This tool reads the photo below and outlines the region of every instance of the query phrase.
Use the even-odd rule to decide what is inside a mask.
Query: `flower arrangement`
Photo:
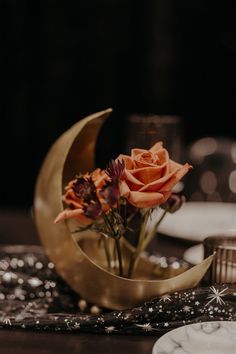
[[[78,232],[88,229],[96,231],[103,241],[108,270],[122,277],[132,278],[140,256],[155,235],[157,228],[165,216],[167,212],[173,212],[179,209],[184,201],[184,197],[179,197],[171,192],[176,183],[193,167],[187,163],[183,165],[171,160],[168,152],[163,146],[161,142],[157,142],[153,147],[148,150],[137,148],[132,149],[131,155],[120,155],[109,163],[105,170],[97,169],[89,173],[78,175],[66,185],[63,200],[68,207],[55,218],[55,224],[65,219],[76,219],[78,223]],[[131,221],[139,214],[141,218],[141,223],[137,242],[129,261],[128,267],[124,270],[121,242],[128,232],[132,232]],[[160,207],[164,210],[152,230],[147,230],[147,224],[153,209]]]

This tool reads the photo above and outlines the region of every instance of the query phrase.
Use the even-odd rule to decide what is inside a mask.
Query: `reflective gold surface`
[[[63,210],[62,195],[64,187],[79,172],[83,173],[94,169],[95,146],[98,134],[102,124],[112,111],[111,108],[101,112],[96,113],[83,119],[73,126],[56,141],[48,153],[39,174],[36,186],[34,208],[37,228],[42,242],[49,257],[53,261],[58,272],[70,286],[89,302],[112,309],[123,309],[132,307],[156,296],[197,285],[211,264],[212,256],[209,257],[200,264],[174,277],[162,280],[155,280],[153,265],[146,260],[142,259],[137,269],[134,279],[121,278],[105,270],[105,260],[102,246],[98,243],[99,235],[89,232],[72,237],[71,232],[71,227],[65,220],[57,224],[52,223],[56,216]],[[125,261],[129,255],[130,247],[125,241],[122,246]]]

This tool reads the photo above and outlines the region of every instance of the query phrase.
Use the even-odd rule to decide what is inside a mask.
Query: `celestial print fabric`
[[[53,263],[49,261],[41,247],[37,246],[8,246],[0,248],[0,328],[48,331],[70,331],[77,332],[135,334],[162,334],[172,329],[187,324],[207,321],[224,320],[236,321],[236,284],[213,285],[206,287],[198,287],[164,295],[147,302],[140,306],[132,309],[121,311],[113,311],[99,308],[93,304],[88,304],[66,285],[64,281],[57,275]]]

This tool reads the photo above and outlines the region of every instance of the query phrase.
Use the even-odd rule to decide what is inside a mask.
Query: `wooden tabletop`
[[[14,331],[0,331],[0,350],[1,354],[64,354],[121,354],[132,353],[137,354],[142,353],[146,354],[151,353],[154,344],[158,337],[153,335],[145,335],[141,336],[129,335],[109,335],[89,334],[51,333]]]

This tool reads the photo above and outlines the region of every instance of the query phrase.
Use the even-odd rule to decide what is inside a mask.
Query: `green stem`
[[[128,277],[130,277],[132,276],[136,266],[138,258],[139,253],[141,253],[141,248],[143,243],[145,239],[145,233],[146,227],[149,217],[149,212],[147,212],[144,217],[143,221],[141,225],[139,236],[138,244],[137,244],[135,252],[132,254],[129,266],[128,273]]]
[[[120,243],[118,238],[115,238],[115,243],[117,251],[118,258],[119,268],[119,276],[121,276],[122,278],[123,274],[122,258]]]
[[[109,247],[108,241],[106,236],[103,236],[104,246],[105,253],[107,261],[108,271],[112,270],[111,269],[111,259]]]
[[[168,209],[165,209],[162,215],[150,232],[147,236],[142,244],[141,251],[141,252],[145,250],[148,245],[156,234],[158,228],[160,224],[164,218],[168,211]]]
[[[114,266],[116,264],[117,260],[117,253],[116,244],[114,241],[113,246],[113,250],[112,255],[113,253],[113,258]]]
[[[158,227],[164,218],[166,214],[168,211],[168,209],[165,209],[165,210],[158,221],[157,222],[149,233],[148,233],[146,237],[143,236],[145,236],[145,232],[148,219],[148,216],[147,218],[145,217],[141,230],[139,241],[139,242],[136,249],[131,258],[128,274],[129,277],[132,277],[138,263],[141,253],[144,251],[155,235]]]
[[[104,212],[104,219],[109,227],[114,237],[113,238],[115,239],[115,243],[118,257],[119,269],[119,275],[122,276],[123,276],[122,258],[121,249],[118,235],[115,230],[112,224],[106,214]]]
[[[116,234],[116,233],[111,222],[110,223],[109,217],[107,217],[106,213],[103,213],[103,216],[106,223],[110,229],[114,237]]]

